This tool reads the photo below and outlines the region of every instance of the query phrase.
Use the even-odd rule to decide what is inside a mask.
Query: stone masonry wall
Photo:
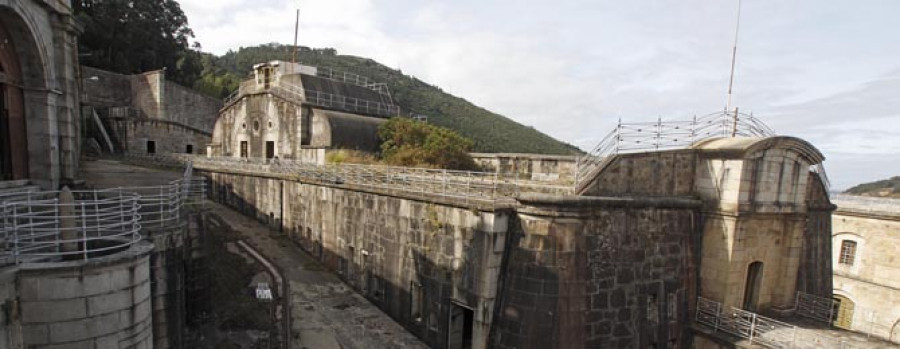
[[[123,140],[124,152],[139,154],[147,154],[147,142],[152,140],[155,144],[155,150],[156,154],[175,153],[186,153],[187,146],[192,145],[192,154],[205,154],[207,145],[211,142],[211,137],[207,134],[198,130],[186,127],[179,124],[155,120],[123,118],[112,118],[108,120],[112,129],[108,130],[116,136],[119,140]]]
[[[281,230],[301,246],[393,318],[433,347],[447,347],[449,315],[452,307],[460,305],[474,310],[472,334],[474,348],[485,348],[494,314],[497,286],[504,249],[509,211],[461,207],[426,199],[413,199],[288,180],[221,173],[212,173],[212,197]]]
[[[21,266],[16,284],[19,299],[19,307],[23,345],[28,348],[149,348],[153,346],[151,310],[150,252],[153,246],[147,242],[132,246],[131,250],[81,263],[75,262],[71,265],[56,263],[46,266],[38,264]]]
[[[471,155],[475,161],[487,171],[495,171],[504,176],[517,177],[524,180],[533,180],[538,181],[570,184],[574,182],[574,177],[576,168],[576,156],[503,153],[472,153]]]
[[[843,296],[851,301],[853,305],[841,304],[842,308],[846,307],[852,311],[850,329],[867,332],[900,343],[900,260],[897,256],[900,249],[900,214],[857,211],[850,207],[846,208],[838,201],[838,210],[834,212],[832,237],[834,274],[834,294]],[[846,241],[855,243],[855,252],[851,261],[841,261],[842,245]]]
[[[692,200],[652,201],[628,205],[618,199],[590,198],[590,203],[572,213],[571,206],[579,206],[577,202],[547,204],[531,202],[519,209],[516,239],[512,243],[497,325],[493,345],[498,348],[594,348],[683,347],[690,341],[685,325],[689,319],[688,305],[696,296],[695,283],[697,243],[696,238],[695,211],[700,203]]]
[[[86,105],[92,106],[97,108],[112,107],[118,107],[131,105],[132,96],[131,91],[131,77],[127,75],[119,74],[104,70],[85,66],[81,66],[83,81],[83,89],[82,93],[84,97],[82,102]]]
[[[166,82],[164,91],[165,119],[211,133],[214,127],[218,115],[219,109],[223,107],[223,100],[205,95],[185,87],[172,82]]]
[[[696,298],[697,210],[701,203],[692,199],[658,198],[638,199],[574,198],[544,201],[521,199],[516,207],[493,209],[474,204],[466,206],[422,196],[406,197],[342,186],[305,183],[288,178],[217,172],[206,173],[213,181],[212,197],[280,230],[404,326],[435,348],[448,346],[450,312],[461,307],[472,310],[472,348],[627,347],[655,345],[677,347],[687,344],[688,305]]]
[[[696,159],[695,153],[689,150],[682,151],[668,151],[649,153],[631,154],[616,156],[602,171],[584,191],[584,195],[601,196],[630,195],[635,196],[692,196],[694,192],[694,186]]]

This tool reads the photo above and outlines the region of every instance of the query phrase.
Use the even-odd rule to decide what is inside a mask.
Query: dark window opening
[[[187,144],[185,153],[189,154],[193,154],[193,145],[191,144]]]
[[[146,153],[149,154],[155,154],[156,152],[156,145],[155,141],[147,141],[146,144]]]
[[[271,159],[275,157],[275,145],[274,141],[266,141],[266,159]]]
[[[240,144],[240,157],[243,158],[247,158],[248,156],[248,146],[247,141],[241,141]]]
[[[472,348],[472,340],[474,320],[474,314],[473,310],[455,303],[451,303],[450,316],[448,326],[448,349],[468,349]]]

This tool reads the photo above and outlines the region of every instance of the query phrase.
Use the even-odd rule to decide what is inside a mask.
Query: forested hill
[[[313,49],[300,47],[298,59],[300,63],[354,73],[388,85],[394,102],[400,106],[404,114],[412,113],[426,115],[429,123],[450,128],[473,140],[475,152],[501,152],[563,154],[576,154],[580,152],[576,147],[559,141],[533,128],[522,125],[510,119],[477,106],[464,99],[446,93],[439,88],[385,66],[371,59],[338,54],[334,49]],[[253,64],[273,60],[290,61],[290,47],[276,44],[268,44],[259,46],[241,48],[218,57],[206,55],[202,58],[203,74],[193,86],[197,89],[212,94],[226,94],[236,88],[238,82],[247,76]]]
[[[857,195],[900,198],[900,176],[895,176],[888,179],[871,182],[857,185],[845,191],[845,193]]]

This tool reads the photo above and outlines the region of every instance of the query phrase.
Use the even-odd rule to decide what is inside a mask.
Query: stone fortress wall
[[[867,333],[890,340],[895,343],[900,343],[900,257],[897,257],[900,244],[900,203],[895,199],[861,198],[839,196],[834,200],[838,208],[834,213],[832,238],[834,275],[834,295],[840,300],[837,325],[845,328]]]
[[[690,199],[567,201],[542,196],[515,203],[472,202],[468,205],[429,194],[408,196],[309,183],[292,179],[215,171],[210,173],[213,198],[284,231],[290,238],[432,347],[444,347],[470,329],[473,347],[577,347],[613,343],[626,345],[656,341],[685,341],[684,329],[671,330],[671,323],[688,321],[687,303],[693,295],[685,278],[695,267],[693,257],[697,248],[690,236],[696,226],[692,218],[700,202]],[[470,315],[469,323],[449,320]],[[653,304],[653,311],[649,316],[644,309],[648,302]],[[656,246],[650,253],[643,250],[649,245]],[[559,321],[545,321],[548,315]]]
[[[239,90],[227,100],[216,123],[210,148],[213,156],[290,159],[313,163],[324,164],[326,151],[330,149],[348,149],[369,152],[379,151],[377,127],[386,121],[386,117],[396,114],[397,107],[393,105],[388,94],[381,91],[372,90],[379,84],[362,77],[309,66],[277,61],[259,64],[254,67],[255,78],[242,82]]]
[[[77,68],[77,43],[76,36],[79,30],[67,1],[51,0],[14,0],[0,2],[0,48],[0,65],[4,66],[0,77],[0,86],[8,113],[9,128],[0,138],[10,143],[0,142],[0,152],[8,152],[11,156],[11,164],[1,164],[0,179],[5,178],[18,180],[28,179],[46,189],[58,189],[61,183],[68,183],[74,179],[78,171],[78,159],[81,154],[80,143],[81,126],[79,115],[80,98],[79,94],[80,80]]]
[[[531,154],[509,153],[470,153],[474,160],[486,171],[496,172],[502,176],[513,177],[525,180],[564,184],[574,184],[577,161],[577,156]]]
[[[148,72],[134,75],[125,75],[83,66],[82,73],[85,78],[83,95],[84,105],[89,106],[84,112],[89,116],[96,111],[103,120],[107,130],[117,142],[117,152],[144,154],[152,150],[157,153],[189,153],[201,154],[206,152],[217,116],[223,102],[219,99],[207,96],[166,80],[164,70]]]
[[[414,333],[435,347],[454,346],[457,337],[467,336],[475,348],[497,348],[679,346],[690,342],[691,309],[698,296],[758,312],[786,311],[798,291],[830,295],[830,273],[820,251],[828,247],[817,218],[807,221],[808,203],[828,200],[823,191],[810,190],[810,164],[821,161],[821,155],[806,142],[790,137],[744,139],[713,139],[687,150],[617,155],[598,173],[585,196],[522,193],[515,197],[463,202],[425,192],[412,193],[293,176],[289,173],[254,173],[225,166],[204,168],[214,184],[213,197],[281,230]],[[800,265],[818,265],[812,276],[800,273]]]

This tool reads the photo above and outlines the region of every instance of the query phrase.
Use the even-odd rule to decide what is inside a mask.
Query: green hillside
[[[871,182],[857,185],[846,190],[845,193],[849,194],[869,196],[888,197],[900,197],[900,176],[895,176],[888,179]]]
[[[530,127],[522,125],[510,119],[477,106],[464,99],[446,93],[439,88],[370,59],[339,54],[333,49],[313,49],[301,47],[298,61],[304,64],[334,69],[354,73],[388,85],[395,103],[400,106],[404,114],[412,113],[426,115],[429,123],[450,128],[473,140],[475,152],[503,152],[561,154],[577,154],[581,152],[574,146],[559,141]],[[203,56],[204,76],[194,84],[196,89],[219,95],[234,89],[238,81],[247,75],[253,64],[273,60],[291,60],[289,46],[268,44],[259,46],[242,48],[218,57],[207,55]]]

